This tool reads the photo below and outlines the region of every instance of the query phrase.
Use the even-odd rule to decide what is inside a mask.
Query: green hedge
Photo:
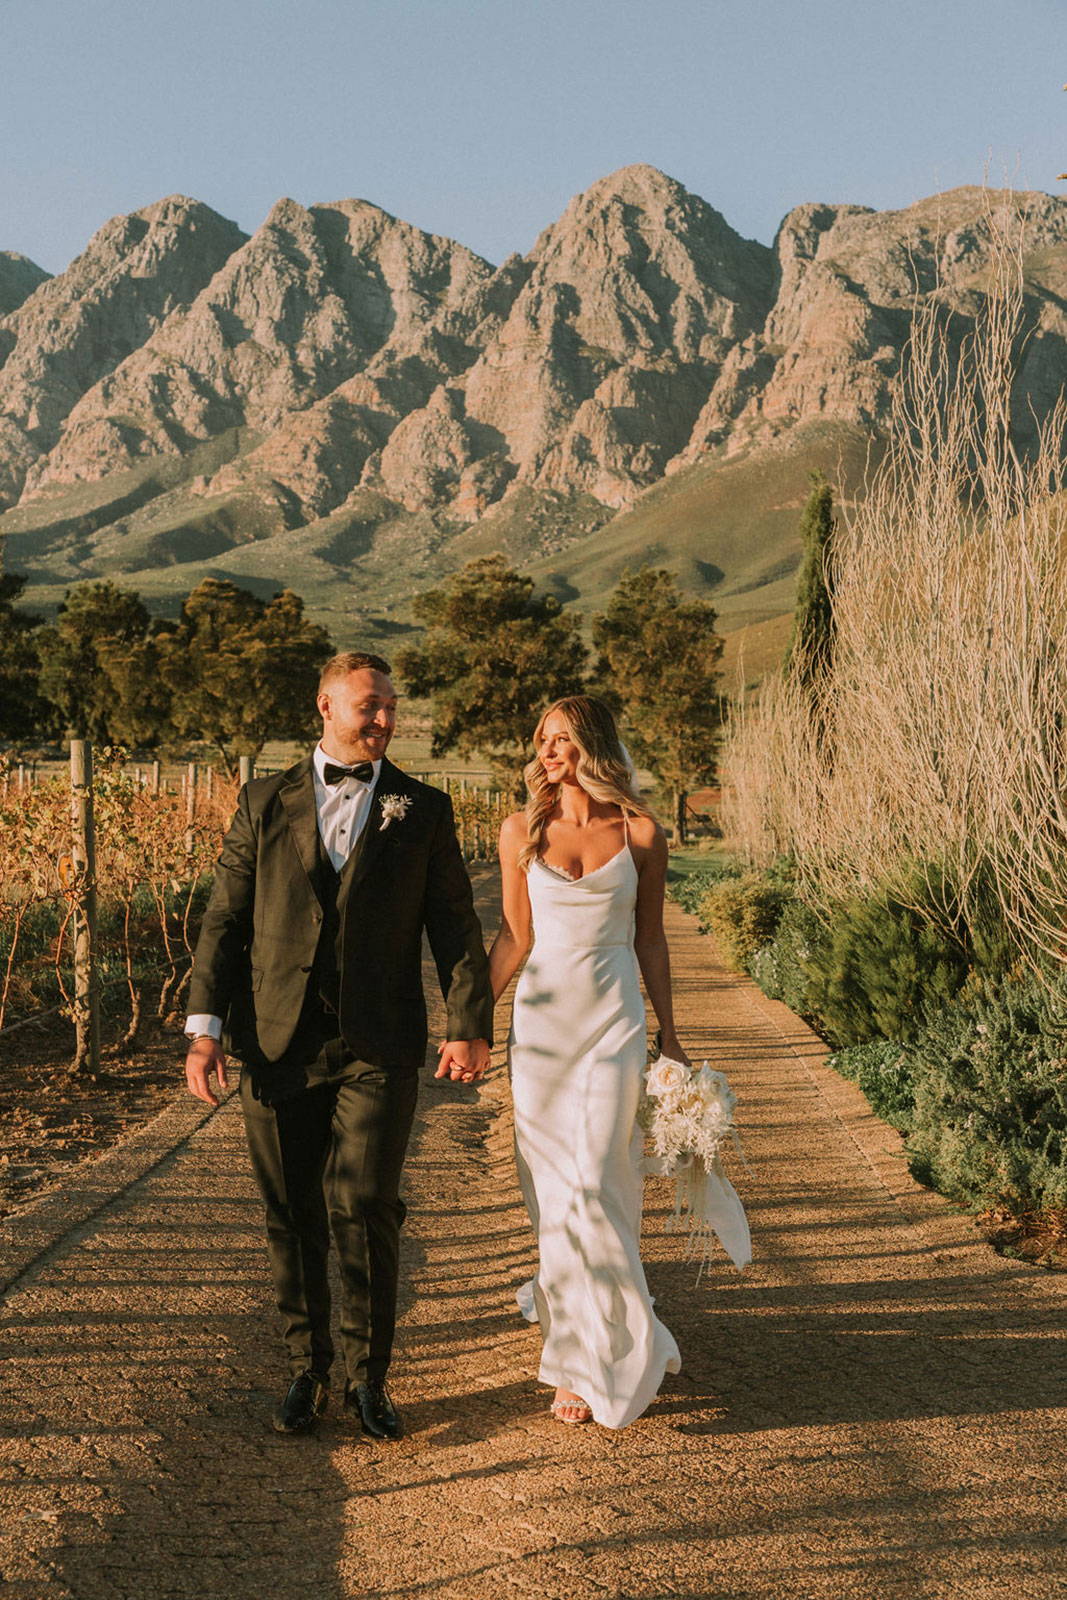
[[[831,935],[830,927],[819,915],[801,901],[789,899],[784,906],[773,937],[756,951],[749,963],[748,970],[768,997],[780,1000],[821,1032],[825,1026],[821,1002],[823,986],[822,977]]]
[[[669,869],[668,882],[668,893],[686,911],[699,917],[705,897],[714,886],[726,880],[738,877],[743,869],[733,860],[728,858],[712,861],[695,871],[677,874]]]
[[[905,1134],[910,1169],[915,1177],[953,1199],[977,1210],[1000,1204],[1017,1213],[1067,1205],[1067,1020],[1063,994],[1032,980],[1010,980],[997,988],[968,986],[906,1045],[882,1039],[848,1048],[829,1057],[829,1064],[859,1086],[878,1115]]]
[[[774,936],[788,899],[788,891],[764,873],[746,872],[740,876],[713,883],[700,901],[699,910],[702,925],[715,935],[726,960],[731,965],[747,970],[760,948],[768,943]]]
[[[908,1132],[913,1123],[915,1098],[914,1083],[915,1061],[906,1048],[899,1043],[881,1039],[850,1047],[829,1056],[828,1064],[859,1087],[878,1116],[902,1132]]]
[[[991,901],[985,905],[972,884],[969,903],[980,907],[969,923],[953,906],[952,896],[933,872],[918,872],[902,891],[885,890],[838,906],[824,918],[794,897],[789,862],[768,871],[694,876],[688,884],[688,903],[715,934],[727,960],[751,974],[770,997],[782,1000],[839,1048],[829,1062],[862,1089],[876,1113],[903,1133],[913,1175],[974,1210],[1000,1204],[1018,1212],[1067,1205],[1067,977],[1057,985],[1012,971],[1012,945]]]
[[[1067,988],[1062,981],[1055,989],[1034,979],[1006,981],[996,993],[970,986],[941,1014],[934,1016],[910,1049],[915,1103],[906,1145],[914,1175],[955,1199],[980,1207],[1000,1202],[1015,1211],[1067,1205]]]
[[[878,1039],[906,1039],[920,1029],[928,1016],[951,1000],[965,982],[972,962],[966,931],[960,924],[946,926],[921,909],[923,886],[916,884],[912,895],[886,891],[839,906],[832,919],[830,939],[814,953],[807,965],[816,1007],[827,1037],[841,1048]]]
[[[880,1039],[908,1039],[957,994],[978,961],[999,979],[1006,959],[1006,944],[984,930],[980,941],[959,911],[953,909],[951,894],[929,874],[919,873],[901,890],[884,889],[817,913],[792,896],[787,875],[781,867],[771,872],[746,874],[738,891],[710,890],[706,920],[713,923],[729,959],[750,972],[770,996],[785,1001],[839,1050]],[[767,937],[753,949],[760,930]]]

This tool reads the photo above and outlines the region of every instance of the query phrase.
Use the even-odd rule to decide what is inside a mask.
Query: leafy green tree
[[[521,773],[540,712],[551,700],[582,690],[587,651],[579,633],[579,617],[564,613],[555,596],[535,594],[533,579],[509,567],[502,556],[496,555],[470,561],[441,587],[418,596],[414,603],[415,616],[427,626],[423,644],[399,651],[396,664],[411,694],[432,699],[433,754],[482,755],[522,794]]]
[[[44,736],[49,730],[52,709],[41,699],[39,692],[39,663],[35,643],[35,631],[43,621],[39,616],[16,610],[15,605],[25,585],[25,577],[0,572],[0,737],[17,743]]]
[[[334,649],[327,631],[304,618],[302,598],[287,589],[266,602],[228,581],[208,577],[184,600],[177,630],[160,641],[160,671],[171,698],[171,721],[178,736],[208,741],[218,749],[232,772],[240,755],[256,756],[269,738],[310,738],[318,728],[315,699],[319,670]]]
[[[81,585],[67,592],[54,625],[38,629],[34,638],[40,666],[40,693],[53,707],[58,731],[84,737],[99,743],[153,744],[167,726],[167,697],[158,676],[158,624],[154,623],[138,595],[105,581]]]
[[[717,669],[724,642],[715,632],[716,612],[703,601],[682,599],[669,570],[645,567],[624,572],[605,613],[593,617],[592,639],[599,656],[595,672],[600,690],[621,712],[627,739],[636,762],[648,768],[669,796],[676,839],[685,841],[687,796],[694,787],[714,780],[715,748],[723,717]]]
[[[174,736],[170,716],[170,692],[161,674],[160,652],[166,637],[174,631],[174,624],[153,617],[145,638],[128,644],[112,638],[104,638],[98,645],[98,657],[105,680],[114,694],[109,720],[108,741],[126,747],[154,746],[168,741]]]
[[[783,666],[786,674],[796,674],[804,683],[811,685],[832,667],[834,646],[834,626],[828,562],[836,521],[833,512],[833,489],[820,470],[810,474],[812,486],[800,523],[803,554],[799,572],[793,627]]]

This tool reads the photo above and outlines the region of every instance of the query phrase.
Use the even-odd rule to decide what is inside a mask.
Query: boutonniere
[[[383,818],[379,831],[384,831],[395,820],[403,820],[411,806],[413,802],[411,796],[395,794],[382,795],[380,803]]]

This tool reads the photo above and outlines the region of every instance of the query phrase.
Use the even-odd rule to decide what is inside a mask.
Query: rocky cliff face
[[[347,440],[343,419],[351,419],[351,450],[362,459],[381,431],[376,415],[398,417],[424,401],[440,377],[474,359],[464,341],[483,314],[482,294],[494,269],[463,247],[426,235],[359,200],[308,209],[283,199],[255,235],[232,251],[190,302],[176,307],[149,339],[84,394],[68,416],[61,442],[28,476],[30,493],[46,483],[102,476],[146,455],[184,451],[228,427],[245,425],[262,438],[301,418],[288,438],[268,439],[266,455],[248,463],[250,475],[306,473],[308,454],[345,455]],[[318,414],[323,436],[318,442],[302,417],[307,408],[328,396],[332,402]],[[358,373],[365,381],[351,394],[340,392]]]
[[[198,202],[175,195],[128,216],[115,218],[104,226],[65,272],[41,284],[17,309],[0,320],[0,496],[6,504],[17,498],[30,475],[32,488],[47,457],[62,441],[67,421],[80,399],[134,351],[139,351],[175,307],[189,304],[244,237],[238,228]],[[67,478],[90,475],[93,464],[83,459],[68,464]],[[125,421],[116,414],[110,422],[115,435],[121,434]],[[157,390],[165,390],[167,374],[156,373]]]
[[[704,400],[733,344],[761,327],[772,304],[773,260],[765,247],[741,239],[711,207],[653,168],[637,166],[608,177],[574,200],[561,219],[540,237],[528,259],[529,271],[507,315],[463,380],[407,424],[381,461],[382,486],[406,503],[427,481],[426,466],[441,442],[441,471],[434,480],[438,497],[457,493],[472,511],[484,509],[484,496],[472,495],[471,464],[490,456],[500,464],[485,492],[493,498],[512,481],[592,494],[608,506],[622,506],[663,473],[666,464],[686,443]]]
[[[47,545],[49,524],[75,529],[88,494],[97,549],[69,558],[65,572],[137,571],[139,560],[188,560],[191,548],[217,551],[322,523],[336,547],[337,519],[377,517],[394,530],[414,516],[430,556],[484,516],[488,528],[581,504],[581,526],[624,510],[681,466],[757,449],[811,423],[876,430],[883,424],[915,301],[937,293],[967,322],[980,308],[990,280],[992,196],[965,188],[886,214],[854,206],[801,205],[783,221],[774,250],[740,238],[708,204],[653,168],[634,165],[601,180],[575,199],[527,254],[494,267],[454,241],[426,234],[360,199],[306,208],[284,198],[250,238],[208,208],[178,195],[106,224],[67,271],[50,280],[23,257],[0,255],[0,505],[14,507],[0,527]],[[1014,198],[1024,230],[1028,331],[1019,377],[1020,399],[1045,411],[1059,393],[1067,364],[1067,201],[1032,193]],[[156,508],[152,462],[168,463]]]
[[[22,305],[32,292],[49,279],[50,275],[24,255],[8,251],[0,251],[0,318],[5,317]]]
[[[691,460],[710,445],[725,442],[731,452],[774,437],[799,422],[830,419],[876,429],[887,420],[891,391],[916,305],[934,294],[955,312],[961,328],[972,323],[989,285],[995,214],[1004,211],[1004,197],[966,187],[930,198],[900,212],[878,213],[862,207],[800,206],[785,218],[776,241],[780,281],[773,308],[761,332],[735,346],[680,459]],[[1019,369],[1020,400],[1035,399],[1043,410],[1067,376],[1067,322],[1059,286],[1067,267],[1067,202],[1040,194],[1014,195],[1008,232],[1021,238],[1029,267],[1026,315],[1031,335]]]
[[[233,251],[195,297],[178,305],[142,344],[83,391],[64,416],[62,436],[25,471],[25,493],[31,497],[47,485],[99,478],[149,455],[181,452],[228,427],[247,425],[263,442],[198,490],[214,495],[244,484],[267,496],[285,493],[303,518],[326,514],[359,485],[378,489],[409,508],[450,505],[460,519],[474,519],[517,481],[594,495],[609,507],[626,504],[682,447],[733,344],[762,327],[772,300],[773,257],[766,248],[740,239],[712,208],[654,169],[636,166],[604,180],[576,199],[525,260],[514,256],[497,271],[455,242],[428,236],[363,201],[307,208],[281,200],[256,234]]]

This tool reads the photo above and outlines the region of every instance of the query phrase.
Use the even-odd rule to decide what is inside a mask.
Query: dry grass
[[[814,693],[794,679],[770,678],[757,701],[736,713],[724,763],[727,828],[756,863],[787,852],[799,862],[802,893],[816,905],[884,882],[900,886],[917,863],[948,879],[966,903],[978,882],[993,883],[1006,924],[1029,959],[1062,958],[1067,946],[1067,569],[1063,400],[1036,427],[1037,445],[1024,459],[1015,445],[1011,422],[1013,381],[1022,316],[1022,252],[1017,219],[1010,210],[990,211],[987,221],[993,243],[992,288],[974,324],[962,339],[936,298],[918,313],[897,397],[888,451],[838,530],[831,559],[835,637],[834,668]]]
[[[1039,1211],[1026,1211],[1018,1215],[1001,1208],[990,1209],[977,1217],[976,1222],[985,1237],[1002,1254],[1031,1261],[1054,1270],[1067,1269],[1067,1208],[1057,1207]]]

